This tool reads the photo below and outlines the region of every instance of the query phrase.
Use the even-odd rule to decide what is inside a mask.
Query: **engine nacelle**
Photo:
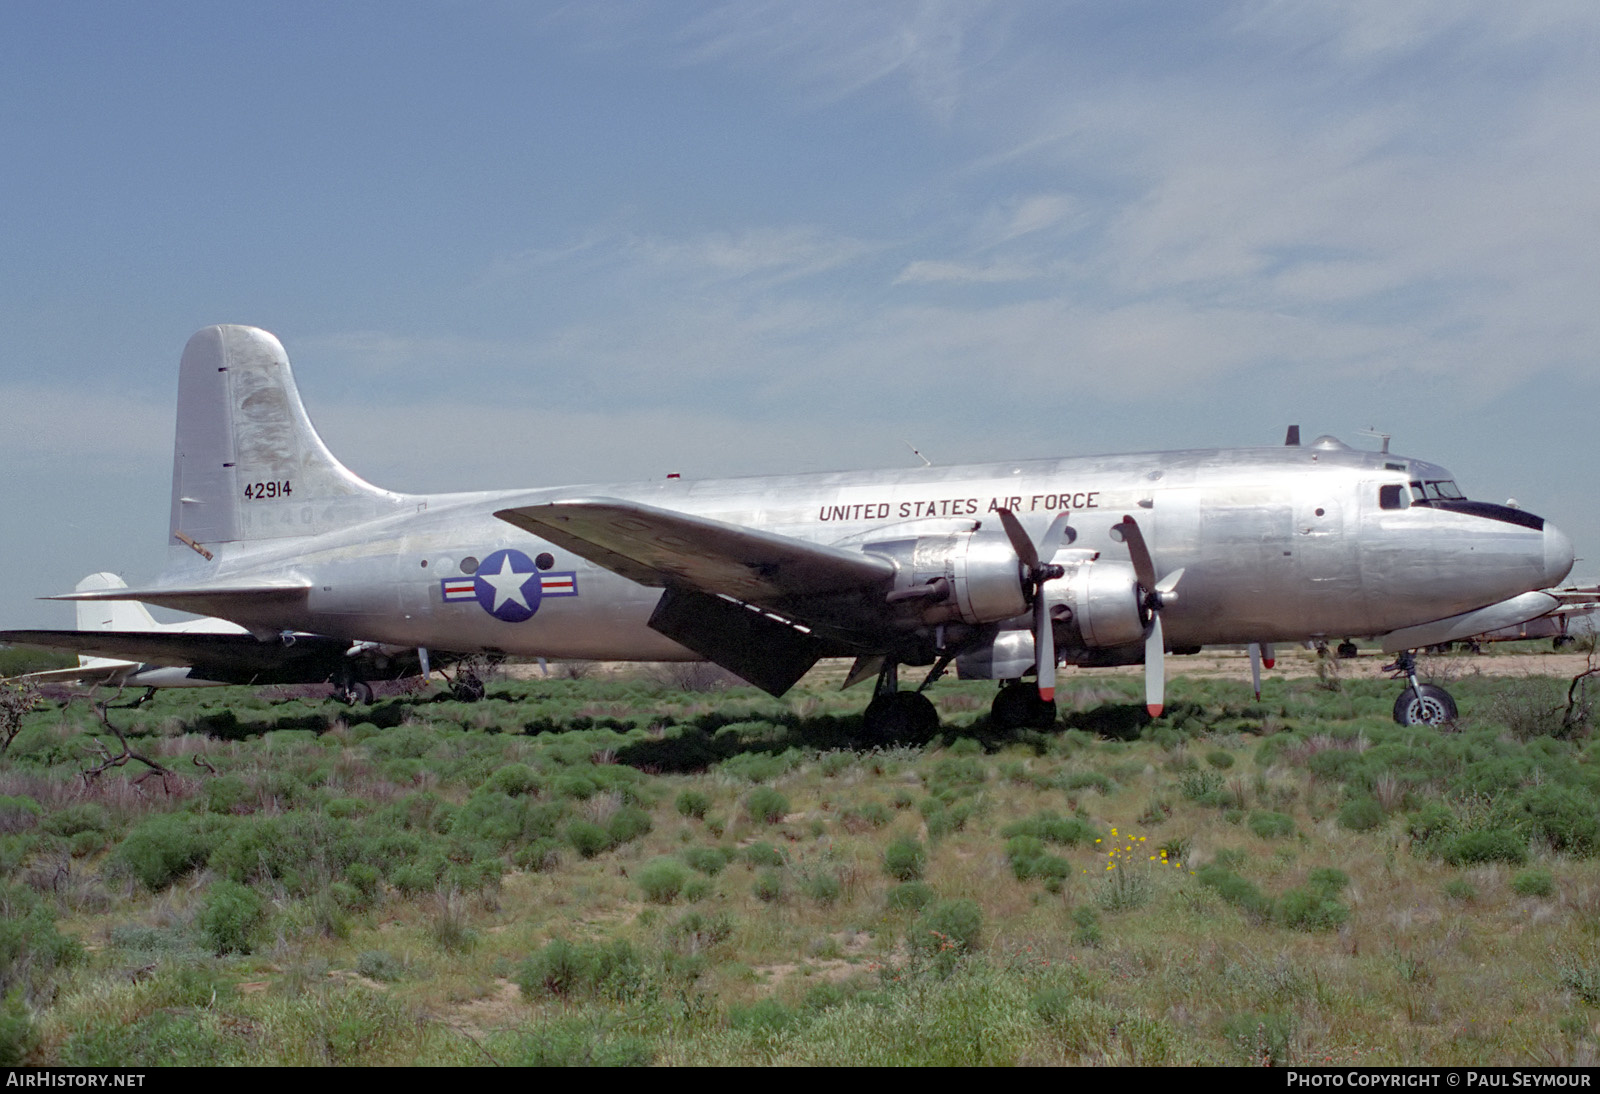
[[[1131,562],[1083,559],[1065,562],[1065,576],[1047,584],[1045,594],[1056,629],[1058,647],[1110,648],[1142,642],[1151,621],[1143,590],[1140,586]]]
[[[1030,610],[1022,564],[1006,536],[973,531],[865,544],[862,550],[889,559],[898,568],[890,601],[899,604],[913,618],[923,624],[951,623],[983,624],[1007,620]]]

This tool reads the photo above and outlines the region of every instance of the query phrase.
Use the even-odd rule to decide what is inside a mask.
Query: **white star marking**
[[[496,612],[508,601],[514,601],[526,610],[532,610],[523,594],[523,587],[533,574],[527,573],[518,573],[512,570],[509,556],[502,558],[502,570],[495,575],[481,572],[477,575],[494,587],[495,595],[491,612]]]

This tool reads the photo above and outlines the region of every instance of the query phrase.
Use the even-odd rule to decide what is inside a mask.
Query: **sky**
[[[510,0],[224,3],[10,0],[0,6],[0,628],[71,626],[71,607],[38,600],[99,569],[149,581],[166,551],[177,360],[190,333],[214,322],[257,324],[283,339],[313,422],[342,461],[378,486],[426,491],[915,465],[914,447],[935,464],[1149,449],[1281,444],[1287,424],[1364,447],[1391,433],[1393,451],[1445,464],[1470,497],[1516,501],[1571,533],[1581,558],[1573,577],[1600,575],[1600,522],[1591,481],[1600,460],[1600,9],[1589,0],[1348,0],[1339,4],[1103,2],[514,2]]]

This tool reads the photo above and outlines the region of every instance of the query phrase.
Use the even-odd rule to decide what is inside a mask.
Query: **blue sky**
[[[113,3],[12,0],[0,6],[0,551],[0,626],[68,625],[70,608],[34,601],[102,568],[140,582],[160,569],[166,530],[177,357],[190,332],[213,322],[255,323],[284,339],[312,417],[337,455],[370,481],[409,491],[908,464],[908,441],[935,462],[1157,448],[1280,443],[1286,423],[1360,444],[1366,426],[1394,434],[1393,449],[1449,465],[1472,497],[1517,500],[1568,529],[1582,554],[1600,557],[1600,518],[1592,505],[1600,383],[1600,8],[1582,2],[1112,3],[508,3]]]

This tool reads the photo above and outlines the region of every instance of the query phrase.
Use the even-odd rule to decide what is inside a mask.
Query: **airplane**
[[[65,593],[60,600],[130,599],[234,621],[265,645],[297,631],[395,646],[570,660],[711,660],[772,695],[782,695],[822,657],[855,657],[846,685],[876,679],[863,727],[873,738],[928,740],[940,724],[925,690],[953,665],[959,677],[999,681],[990,716],[998,727],[1054,724],[1057,665],[1145,664],[1146,707],[1154,718],[1164,709],[1165,657],[1213,644],[1274,644],[1351,636],[1376,637],[1399,656],[1408,684],[1395,708],[1401,722],[1438,724],[1455,717],[1450,695],[1417,679],[1411,650],[1544,614],[1573,563],[1572,541],[1551,523],[1523,510],[1464,498],[1447,469],[1418,459],[1351,448],[1326,435],[1303,447],[1294,426],[1284,446],[1009,461],[966,466],[633,483],[422,495],[373,487],[336,460],[311,425],[279,339],[258,328],[222,324],[194,334],[181,359],[167,566],[142,589]],[[929,668],[916,689],[899,688],[899,667]]]
[[[79,652],[78,666],[32,673],[14,679],[31,683],[74,682],[147,689],[133,705],[138,705],[163,688],[223,686],[229,684],[293,684],[333,682],[335,695],[350,704],[371,704],[374,695],[368,680],[413,676],[424,670],[416,648],[389,647],[305,633],[284,634],[271,644],[257,641],[246,628],[221,618],[204,618],[161,624],[136,600],[79,600],[76,630],[0,631],[0,642]],[[115,573],[95,573],[78,582],[76,593],[111,593],[128,588]]]
[[[1592,639],[1600,635],[1600,586],[1569,586],[1545,590],[1557,602],[1551,611],[1538,617],[1516,624],[1470,636],[1462,640],[1470,645],[1487,642],[1511,641],[1550,638],[1554,649],[1559,650],[1574,645],[1581,639]]]

